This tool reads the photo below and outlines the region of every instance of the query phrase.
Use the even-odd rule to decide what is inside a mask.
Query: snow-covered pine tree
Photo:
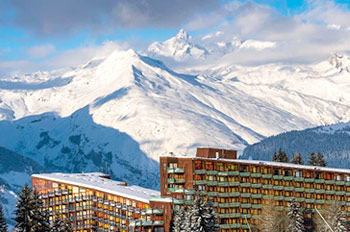
[[[19,197],[17,203],[15,213],[16,217],[15,218],[16,223],[15,227],[17,232],[34,232],[35,230],[35,204],[32,198],[32,192],[31,187],[30,189],[27,183],[21,191],[18,197]]]
[[[69,220],[68,219],[64,219],[57,217],[56,218],[53,223],[50,229],[50,232],[72,232],[73,230],[71,226],[71,224]]]
[[[43,204],[39,194],[35,191],[32,191],[32,197],[34,205],[34,209],[33,210],[35,213],[34,219],[35,223],[35,230],[40,232],[45,231],[50,231],[49,215],[46,209],[42,208]]]
[[[217,214],[214,209],[211,205],[210,202],[205,202],[204,200],[204,206],[203,204],[204,210],[204,223],[205,231],[210,232],[219,231]]]
[[[275,202],[272,195],[269,195],[267,200],[266,201],[263,205],[261,214],[260,214],[258,219],[258,223],[256,226],[259,231],[264,232],[281,232],[286,231],[286,227],[285,222],[286,219],[284,213],[276,209]]]
[[[289,162],[295,164],[299,164],[303,165],[304,163],[302,159],[302,157],[300,153],[295,153],[292,157],[291,161]]]
[[[6,232],[7,230],[7,224],[5,220],[4,215],[2,208],[2,206],[0,203],[0,232]]]
[[[317,162],[316,157],[314,152],[311,152],[309,155],[308,161],[308,165],[313,166],[317,166]]]
[[[290,232],[303,232],[305,228],[304,227],[304,222],[303,215],[300,208],[299,204],[293,199],[289,205],[288,210],[288,215],[287,213],[288,219],[288,227],[287,231]]]
[[[278,162],[282,162],[287,163],[289,162],[289,159],[286,153],[287,152],[282,151],[282,149],[280,148],[277,156],[278,160]]]
[[[276,151],[275,151],[273,155],[272,161],[277,162],[278,162],[278,159]]]
[[[345,232],[347,231],[346,226],[346,219],[345,214],[338,202],[335,201],[331,206],[329,213],[329,219],[328,221],[334,232]]]
[[[176,210],[175,211],[173,217],[172,231],[175,232],[182,232],[184,228],[185,220],[185,212],[183,208],[181,206],[180,209]]]
[[[324,158],[323,153],[322,155],[319,151],[316,158],[316,165],[322,167],[326,167],[327,165]]]

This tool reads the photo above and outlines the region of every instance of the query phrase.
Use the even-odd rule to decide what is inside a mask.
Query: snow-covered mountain
[[[240,157],[243,159],[248,159],[271,160],[274,152],[279,150],[279,147],[288,154],[290,159],[295,152],[300,152],[305,162],[307,162],[309,153],[313,152],[317,153],[319,151],[324,154],[328,167],[349,168],[350,162],[350,123],[339,123],[333,125],[316,127],[314,128],[298,131],[286,132],[279,135],[267,138],[258,143],[246,147],[242,156]]]
[[[350,121],[350,89],[349,74],[332,60],[310,65],[299,65],[274,63],[255,66],[245,66],[233,64],[226,55],[212,63],[207,63],[194,67],[195,72],[181,73],[168,67],[162,62],[131,50],[123,51],[118,50],[105,57],[95,58],[79,67],[48,72],[44,71],[0,80],[0,145],[31,159],[49,171],[77,172],[84,171],[102,171],[111,173],[114,179],[122,179],[131,183],[158,189],[159,172],[158,161],[159,156],[171,152],[183,155],[193,155],[197,146],[207,146],[237,149],[241,152],[247,145],[259,142],[266,137],[293,130],[300,130],[311,127]],[[198,64],[212,56],[209,50],[195,43],[183,30],[176,38],[157,44],[154,54],[185,62],[187,56],[196,60]],[[243,49],[268,49],[276,44],[251,41],[251,45],[241,48],[244,43],[232,42],[227,45]],[[196,49],[200,49],[204,55],[196,56]],[[12,179],[6,178],[7,186]]]
[[[189,36],[185,30],[181,29],[178,34],[174,37],[166,41],[162,42],[155,42],[150,45],[147,50],[147,54],[153,57],[170,57],[176,60],[182,60],[188,58],[193,58],[197,59],[200,58],[204,58],[209,53],[206,49],[198,45],[194,44],[191,40],[191,36]]]

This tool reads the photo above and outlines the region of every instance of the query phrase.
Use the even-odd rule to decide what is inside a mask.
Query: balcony
[[[181,184],[185,183],[185,179],[175,179],[175,183],[177,184]]]
[[[336,181],[335,184],[338,185],[342,186],[346,184],[345,183],[344,181]]]
[[[241,208],[251,208],[252,206],[252,204],[248,203],[246,204],[241,204]]]
[[[334,190],[328,190],[324,193],[327,194],[331,195],[335,194],[335,191]]]
[[[229,203],[220,203],[217,205],[221,208],[226,208],[230,207]]]
[[[294,189],[294,187],[290,186],[285,186],[284,189],[286,191],[293,191]]]
[[[272,189],[273,187],[273,185],[262,185],[262,188],[265,189]]]
[[[228,175],[233,176],[238,176],[239,175],[239,171],[230,171],[229,170]]]
[[[283,176],[281,175],[273,175],[273,179],[276,180],[282,180],[283,178]]]
[[[324,204],[325,202],[325,200],[321,199],[317,200],[316,199],[316,204]]]
[[[305,178],[305,180],[304,181],[308,183],[312,183],[316,180],[315,179],[311,178]]]
[[[82,197],[80,196],[76,196],[76,198],[75,198],[77,202],[78,202],[82,201]]]
[[[153,209],[153,214],[158,214],[156,215],[163,214],[163,209]]]
[[[315,201],[315,199],[305,199],[305,202],[308,203],[314,203]]]
[[[228,191],[227,193],[225,192],[223,193],[218,193],[218,196],[221,197],[229,197],[230,195],[230,194]]]
[[[225,186],[229,186],[229,183],[227,182],[218,182],[218,186],[225,187]]]
[[[326,181],[323,179],[315,179],[315,183],[321,184],[319,183],[324,183]]]
[[[284,186],[274,186],[273,189],[276,190],[283,190],[284,188]]]
[[[185,189],[184,193],[187,194],[191,194],[192,195],[196,193],[196,190],[192,189]]]
[[[229,186],[239,186],[240,184],[240,182],[236,181],[234,182],[229,182]]]
[[[229,207],[234,207],[232,208],[240,207],[241,203],[237,202],[232,202],[234,203],[229,203]]]
[[[184,204],[184,200],[182,199],[173,199],[173,203],[176,204]]]
[[[305,189],[303,188],[295,188],[294,191],[297,192],[304,192]]]
[[[55,190],[55,195],[57,196],[61,196],[61,190]]]
[[[295,179],[294,178],[293,176],[284,176],[284,178],[283,179],[287,181],[291,181]]]
[[[302,177],[295,177],[294,180],[298,182],[303,182],[304,180],[304,178]]]
[[[193,184],[201,185],[206,184],[207,181],[205,180],[197,180],[193,182],[195,183]]]
[[[228,176],[228,172],[229,174],[228,170],[227,172],[220,172],[219,170],[218,175],[219,176]]]
[[[175,179],[171,178],[168,178],[168,183],[175,183]]]
[[[209,186],[213,186],[217,185],[217,181],[207,181],[207,185]]]
[[[216,170],[213,170],[205,172],[208,174],[206,175],[217,175],[218,172]]]
[[[260,204],[253,204],[252,207],[254,209],[261,209],[262,207],[262,205]]]
[[[241,224],[237,223],[233,224],[221,224],[219,225],[220,229],[227,229],[234,228],[232,229],[236,228],[240,228],[241,226]]]
[[[248,198],[252,195],[249,193],[242,193],[239,195],[243,198]]]
[[[175,169],[171,168],[168,168],[167,171],[167,173],[175,173]]]
[[[251,184],[251,187],[254,188],[261,188],[262,184],[258,183],[259,184]]]
[[[293,200],[294,197],[284,197],[284,200],[289,202]]]
[[[305,200],[305,198],[296,198],[296,201],[299,202],[304,202]]]
[[[257,178],[261,177],[262,174],[260,173],[251,173],[251,177]]]
[[[335,180],[327,180],[326,179],[325,184],[330,184],[331,185],[335,184]]]
[[[272,174],[263,174],[262,177],[264,179],[268,179],[272,178]]]
[[[194,203],[194,201],[192,200],[186,200],[185,203],[185,205],[193,205]]]
[[[211,196],[217,196],[219,194],[216,192],[208,192],[208,194],[206,195]]]
[[[337,190],[336,195],[341,196],[345,195],[345,191],[338,191]]]
[[[184,168],[175,168],[174,172],[179,174],[180,173],[184,173],[185,172]]]
[[[274,196],[274,199],[278,201],[283,201],[284,199],[284,197],[282,196]]]
[[[199,170],[195,170],[194,173],[197,174],[206,174],[206,170],[204,169],[197,169]]]
[[[250,176],[250,172],[240,172],[240,176],[243,177],[249,177]]]
[[[254,199],[261,199],[262,198],[262,194],[253,194],[250,196]]]
[[[165,223],[162,221],[154,221],[153,224],[155,226],[161,226]]]
[[[239,213],[232,213],[230,214],[220,214],[218,215],[220,219],[221,218],[236,218],[240,217],[241,214]]]
[[[305,192],[308,193],[314,193],[315,191],[315,189],[309,188],[305,188]]]
[[[243,187],[250,187],[251,185],[251,183],[240,183],[240,186]]]

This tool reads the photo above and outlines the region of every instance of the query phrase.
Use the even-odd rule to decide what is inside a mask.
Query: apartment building
[[[57,217],[68,218],[72,223],[73,229],[78,232],[101,231],[119,231],[123,232],[130,231],[144,231],[148,232],[159,231],[164,231],[164,224],[169,227],[171,216],[171,199],[160,198],[160,192],[136,186],[129,186],[124,182],[110,180],[109,176],[102,173],[86,173],[74,174],[53,173],[49,174],[40,174],[32,175],[32,187],[41,195],[43,202],[43,206],[49,210],[51,222]],[[163,214],[167,214],[164,218]]]
[[[247,221],[252,225],[261,212],[263,204],[272,196],[279,210],[286,210],[293,197],[309,212],[313,212],[315,207],[321,210],[325,204],[331,204],[334,200],[338,201],[346,211],[348,219],[350,218],[350,170],[309,166],[286,163],[246,160],[239,160],[235,151],[206,148],[199,148],[195,157],[186,157],[164,156],[160,158],[161,196],[173,198],[173,208],[193,204],[194,196],[196,191],[212,202],[218,213],[220,232],[233,231],[249,231]]]

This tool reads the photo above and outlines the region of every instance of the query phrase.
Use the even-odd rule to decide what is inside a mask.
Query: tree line
[[[15,214],[15,218],[14,218],[16,222],[15,229],[18,232],[72,232],[71,224],[68,218],[64,219],[57,216],[54,221],[50,222],[49,217],[49,211],[43,207],[43,203],[38,193],[34,191],[26,184],[25,185],[18,196],[18,200],[16,206]],[[0,204],[0,232],[6,232],[8,228],[2,211],[2,207]]]
[[[296,152],[292,157],[291,160],[289,160],[288,155],[280,148],[277,154],[275,151],[272,158],[272,161],[277,162],[289,163],[298,164],[304,165],[304,162],[302,158],[301,154]],[[313,166],[326,167],[327,165],[324,156],[321,152],[318,152],[317,155],[313,152],[311,152],[308,157],[308,160],[307,165]]]

